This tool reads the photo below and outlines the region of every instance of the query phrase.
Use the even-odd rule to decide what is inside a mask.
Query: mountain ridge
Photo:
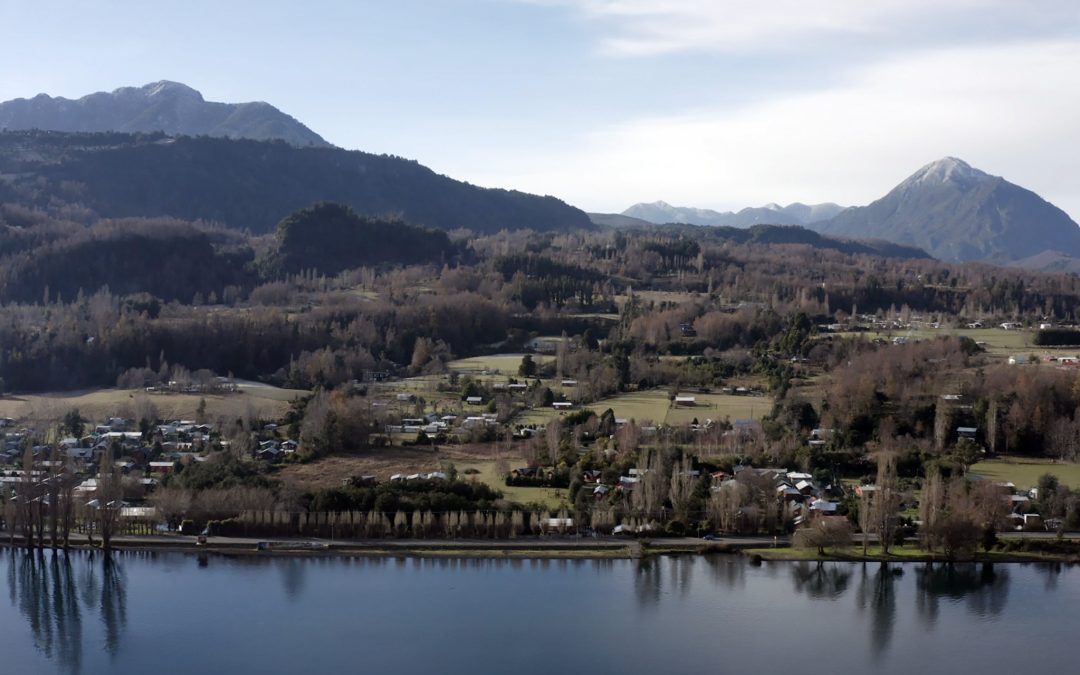
[[[260,101],[233,103],[207,101],[199,91],[185,84],[168,80],[161,80],[138,87],[121,87],[109,92],[96,92],[74,99],[39,94],[31,98],[18,98],[0,103],[0,130],[21,131],[34,129],[65,132],[105,132],[150,133],[159,131],[170,135],[205,136],[259,140],[282,140],[296,146],[330,147],[329,143],[302,123],[266,102]]]
[[[706,226],[721,226],[748,227],[759,224],[784,225],[805,225],[832,217],[845,208],[833,203],[826,203],[811,205],[795,202],[785,206],[773,203],[760,207],[748,207],[736,212],[732,211],[723,212],[692,207],[678,207],[661,200],[649,203],[637,203],[623,211],[620,215],[638,219],[657,224],[666,224],[673,223]]]

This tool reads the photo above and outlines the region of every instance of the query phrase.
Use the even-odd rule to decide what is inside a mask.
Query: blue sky
[[[185,82],[215,101],[265,100],[296,117],[338,146],[410,157],[446,174],[478,184],[553,194],[589,210],[618,211],[637,201],[657,200],[711,208],[736,208],[773,201],[867,203],[927,162],[950,154],[1037,191],[1077,217],[1080,211],[1080,3],[1063,0],[422,0],[327,2],[121,2],[0,1],[0,100],[46,93],[71,97],[164,79]]]

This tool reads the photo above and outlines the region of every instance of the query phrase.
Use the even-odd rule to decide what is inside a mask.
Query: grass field
[[[920,340],[953,335],[969,338],[978,343],[982,343],[988,354],[998,357],[1006,358],[1011,355],[1024,354],[1080,354],[1080,347],[1045,347],[1032,344],[1036,332],[1032,330],[1005,330],[997,328],[967,329],[957,329],[943,328],[936,330],[930,329],[924,330],[868,331],[837,333],[835,335],[846,337],[859,337],[865,339],[903,337]]]
[[[1048,473],[1056,476],[1062,484],[1075,488],[1080,486],[1080,464],[1068,463],[1056,463],[1049,460],[1033,458],[999,458],[991,460],[979,462],[972,466],[970,471],[991,480],[1012,482],[1019,488],[1031,488],[1037,485],[1039,477]]]
[[[466,371],[487,371],[504,375],[516,377],[524,354],[500,354],[460,359],[447,363],[449,369],[461,372]],[[554,360],[554,356],[534,354],[532,358],[538,365]]]
[[[728,417],[731,421],[739,419],[759,419],[772,410],[772,398],[757,396],[737,396],[733,395],[692,393],[696,400],[696,406],[672,406],[666,390],[656,389],[622,394],[596,401],[585,406],[599,414],[610,407],[616,418],[633,420],[638,423],[677,424],[689,423],[696,418],[702,423],[707,419],[718,421]],[[549,408],[531,410],[516,421],[525,424],[542,424],[561,414]]]
[[[496,447],[490,443],[457,446],[440,446],[437,450],[426,447],[395,447],[376,450],[360,455],[339,455],[325,457],[309,463],[288,465],[278,471],[277,475],[283,482],[301,491],[339,487],[342,480],[353,476],[372,475],[381,481],[389,480],[390,476],[397,473],[407,474],[443,470],[451,462],[457,470],[460,478],[467,480],[476,480],[502,492],[506,499],[521,503],[540,503],[549,508],[558,508],[566,498],[566,489],[506,487],[504,477],[496,470]],[[506,456],[507,463],[511,468],[525,463],[524,458],[517,456]],[[478,474],[465,474],[466,469],[476,469]]]
[[[658,304],[666,302],[670,303],[681,304],[692,301],[697,298],[708,297],[705,295],[696,293],[672,291],[657,291],[643,290],[634,292],[635,297],[645,303],[653,302]],[[624,294],[615,297],[615,302],[620,306],[625,305],[627,298]]]
[[[498,472],[494,460],[486,461],[465,461],[454,464],[463,478],[470,479],[463,472],[467,469],[475,469],[481,473],[474,475],[478,481],[503,492],[505,498],[511,501],[522,503],[539,503],[550,509],[558,508],[566,502],[567,490],[554,488],[512,487],[505,485],[505,477]],[[520,458],[508,459],[511,469],[517,464],[524,464],[524,460]]]
[[[258,419],[278,419],[286,413],[292,399],[308,392],[281,389],[259,384],[240,384],[240,393],[217,395],[181,394],[148,394],[142,390],[108,389],[16,395],[10,395],[0,398],[0,416],[9,417],[22,422],[53,422],[75,407],[84,418],[95,422],[114,415],[132,417],[136,408],[146,402],[153,404],[162,419],[194,419],[200,400],[205,398],[209,420],[240,417],[250,409]]]

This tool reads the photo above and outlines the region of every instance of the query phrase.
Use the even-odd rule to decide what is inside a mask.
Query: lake
[[[789,672],[964,673],[1070,672],[1078,660],[1072,649],[1080,603],[1080,568],[1052,564],[948,566],[773,562],[756,566],[739,557],[725,555],[628,560],[530,560],[220,556],[177,553],[61,553],[0,549],[0,576],[6,592],[0,602],[0,673],[19,673],[385,673],[719,673]]]

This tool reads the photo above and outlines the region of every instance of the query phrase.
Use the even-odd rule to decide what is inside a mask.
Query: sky
[[[44,93],[69,97],[167,79],[189,84],[211,101],[267,100],[340,147],[413,158],[439,172],[480,185],[554,195],[589,211],[617,212],[644,200],[724,210],[775,202],[866,204],[921,166],[948,155],[1033,190],[1080,219],[1080,3],[1075,0],[498,0],[121,1],[0,0],[0,101]]]

